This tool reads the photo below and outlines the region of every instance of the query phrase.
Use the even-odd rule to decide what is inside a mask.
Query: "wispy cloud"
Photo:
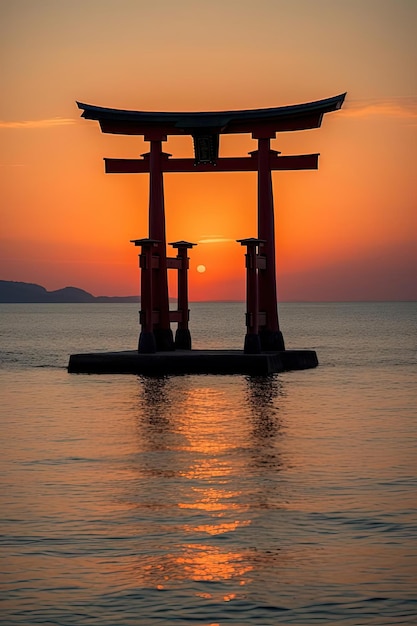
[[[235,239],[221,237],[219,236],[208,236],[210,237],[205,237],[201,238],[198,242],[200,244],[225,243],[232,242],[236,241],[235,240]]]
[[[63,118],[58,117],[54,118],[37,120],[9,121],[0,121],[0,128],[9,129],[38,129],[49,128],[59,126],[64,126],[74,124],[76,120],[69,118]]]
[[[413,119],[417,118],[417,96],[412,96],[408,97],[397,97],[382,99],[368,99],[347,101],[345,106],[342,110],[344,115],[354,117],[377,116],[385,116],[402,118],[407,119]]]

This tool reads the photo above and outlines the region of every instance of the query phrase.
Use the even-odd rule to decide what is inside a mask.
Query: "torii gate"
[[[271,171],[276,170],[301,170],[318,168],[318,154],[282,156],[270,148],[270,141],[275,138],[277,132],[297,131],[320,127],[324,114],[341,109],[346,94],[309,103],[274,108],[215,112],[147,112],[99,107],[77,102],[84,118],[98,121],[103,133],[141,135],[150,143],[150,151],[138,159],[104,159],[106,173],[150,173],[149,210],[149,239],[135,241],[136,245],[142,245],[142,258],[146,258],[145,249],[151,248],[148,269],[153,268],[149,275],[150,279],[146,294],[140,294],[148,303],[151,319],[143,320],[139,351],[147,352],[175,349],[170,323],[167,265],[163,177],[163,172],[221,172],[254,171],[258,172],[258,232],[256,240],[241,240],[242,245],[248,245],[247,259],[260,257],[257,263],[256,294],[260,347],[262,351],[285,351],[284,340],[279,326],[276,283],[274,209]],[[258,141],[258,149],[246,157],[219,157],[219,135],[245,132]],[[170,135],[192,135],[194,143],[194,158],[174,158],[162,151],[162,143]],[[259,255],[254,252],[254,241],[259,248]],[[252,325],[247,321],[248,334]],[[177,265],[169,264],[180,269],[180,259]],[[185,244],[190,247],[189,242],[175,242]],[[252,283],[248,273],[248,285]]]

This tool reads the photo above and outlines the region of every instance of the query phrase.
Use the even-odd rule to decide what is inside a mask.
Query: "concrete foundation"
[[[89,374],[132,374],[154,376],[185,374],[236,374],[267,375],[283,371],[307,369],[316,367],[318,363],[316,352],[312,350],[288,350],[277,352],[266,352],[258,354],[246,354],[241,350],[181,350],[162,352],[151,354],[143,354],[133,351],[109,352],[71,355],[68,367],[68,373]]]

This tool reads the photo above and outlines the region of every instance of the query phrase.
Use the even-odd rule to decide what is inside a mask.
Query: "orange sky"
[[[141,138],[102,135],[97,123],[80,119],[75,100],[102,106],[148,110],[216,110],[270,107],[305,102],[349,92],[342,111],[325,115],[322,129],[278,135],[272,146],[285,154],[321,152],[319,171],[273,173],[276,220],[278,291],[281,300],[416,299],[417,237],[417,167],[417,57],[415,43],[417,4],[414,0],[292,0],[210,0],[152,0],[74,0],[70,2],[43,0],[0,1],[2,72],[1,76],[0,131],[1,226],[0,279],[40,283],[50,290],[73,284],[97,295],[130,295],[138,292],[137,250],[128,240],[147,235],[148,175],[104,175],[102,157],[136,157],[149,149]],[[235,239],[256,235],[256,173],[172,174],[165,176],[167,240],[186,239],[200,244],[191,251],[190,292],[191,300],[244,298],[244,251]],[[242,156],[257,146],[250,136],[221,137],[220,155]],[[163,148],[175,156],[192,156],[192,138],[170,138]],[[206,273],[195,271],[198,264],[206,265]]]

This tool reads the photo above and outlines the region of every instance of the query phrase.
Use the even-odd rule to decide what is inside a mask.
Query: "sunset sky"
[[[276,225],[278,290],[280,300],[417,300],[417,2],[413,0],[107,0],[0,0],[1,57],[0,148],[1,212],[0,279],[38,283],[51,290],[73,285],[97,295],[130,295],[139,292],[138,250],[128,241],[148,235],[148,175],[104,175],[103,157],[134,158],[149,150],[142,138],[101,134],[98,123],[81,119],[75,101],[109,107],[154,111],[187,111],[262,108],[308,102],[348,92],[343,110],[325,115],[321,129],[277,135],[271,147],[285,154],[320,152],[319,171],[273,173]],[[185,239],[199,244],[190,253],[190,299],[195,300],[244,299],[244,249],[234,240],[256,235],[256,173],[202,174],[165,174],[167,241]],[[257,145],[249,135],[221,136],[220,156],[244,156]],[[192,156],[192,138],[169,138],[163,149],[175,156]]]

